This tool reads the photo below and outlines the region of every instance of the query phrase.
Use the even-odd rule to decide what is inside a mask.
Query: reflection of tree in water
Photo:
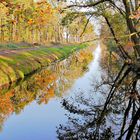
[[[84,93],[79,95],[74,98],[64,99],[62,103],[65,109],[69,111],[68,118],[68,125],[60,125],[57,131],[59,139],[89,139],[98,140],[119,139],[117,140],[125,139],[129,140],[130,139],[136,139],[136,140],[140,139],[140,126],[139,122],[140,114],[140,97],[139,93],[140,89],[139,76],[139,69],[135,68],[135,64],[132,65],[127,62],[121,67],[121,69],[115,77],[114,71],[118,72],[118,68],[115,68],[114,64],[114,69],[112,73],[110,72],[103,78],[102,76],[102,81],[95,86],[94,93],[92,92],[89,97],[85,97]],[[108,95],[108,91],[110,91],[109,93]]]
[[[9,92],[5,95],[1,94],[0,97],[0,132],[2,130],[3,124],[4,122],[13,111],[14,109],[14,107],[11,100],[9,99],[13,96],[13,92],[11,92],[13,91]]]
[[[69,88],[74,80],[81,76],[84,72],[83,68],[86,67],[91,60],[92,58],[92,51],[88,51],[92,48],[88,48],[90,49],[82,50],[72,55],[69,58],[59,62],[44,69],[28,78],[15,87],[7,91],[7,89],[0,91],[0,131],[2,128],[4,123],[9,116],[13,113],[20,114],[26,106],[33,102],[34,101],[38,103],[39,104],[47,104],[49,100],[55,96],[61,96],[63,92]],[[80,57],[81,55],[83,56],[84,54],[84,58]]]

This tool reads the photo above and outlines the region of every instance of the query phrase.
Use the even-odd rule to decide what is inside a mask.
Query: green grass
[[[67,57],[72,53],[81,49],[85,48],[88,45],[84,44],[78,44],[80,45],[75,45],[59,47],[58,48],[54,47],[46,48],[48,47],[41,47],[37,49],[33,50],[21,51],[16,52],[18,53],[10,53],[6,55],[0,55],[0,66],[1,64],[0,71],[0,86],[7,84],[10,82],[13,82],[17,80],[18,79],[22,79],[27,75],[28,75],[34,71],[35,71],[41,68],[41,67],[50,65],[53,62],[63,59]]]
[[[26,42],[14,43],[12,42],[10,43],[6,44],[8,43],[2,44],[0,44],[0,50],[8,50],[6,49],[10,50],[14,50],[12,49],[16,50],[14,49],[28,48],[35,46],[34,45]]]
[[[16,44],[10,43],[12,44],[0,44],[0,50],[4,50],[9,49],[9,50],[14,49],[27,48],[29,48],[29,46],[20,46]]]

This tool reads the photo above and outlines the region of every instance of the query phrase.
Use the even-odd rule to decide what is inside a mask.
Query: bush
[[[7,44],[7,48],[14,49],[18,48],[19,47],[15,44]]]

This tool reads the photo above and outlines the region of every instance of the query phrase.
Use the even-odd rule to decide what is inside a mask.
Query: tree
[[[118,39],[116,35],[116,32],[114,32],[114,27],[113,30],[112,27],[112,25],[109,20],[110,20],[110,18],[106,12],[112,12],[111,17],[115,17],[116,12],[119,16],[123,16],[123,18],[125,21],[125,23],[129,31],[128,37],[129,36],[130,36],[132,41],[134,42],[134,46],[133,47],[136,52],[138,56],[136,57],[139,57],[140,56],[139,43],[140,45],[139,40],[140,40],[139,37],[140,35],[138,27],[139,23],[139,21],[133,18],[130,18],[135,12],[136,14],[139,6],[139,4],[137,0],[133,2],[131,0],[129,1],[125,0],[121,1],[105,0],[95,0],[93,1],[84,1],[82,4],[77,2],[76,4],[70,5],[65,8],[67,9],[72,8],[72,10],[75,10],[75,7],[82,8],[94,8],[96,11],[89,13],[88,11],[88,16],[90,13],[91,17],[93,15],[97,16],[101,16],[105,18],[106,23],[110,26],[109,28],[112,29],[112,30],[110,30],[114,38],[117,42],[117,44],[119,44]],[[123,34],[122,35],[123,37]]]
[[[58,3],[57,1],[49,1],[43,0],[34,2],[33,0],[26,1],[18,0],[12,1],[6,0],[2,0],[0,4],[0,13],[1,11],[0,20],[0,39],[2,43],[9,42],[20,42],[22,41],[32,43],[39,43],[44,44],[50,42],[61,42],[65,41],[65,37],[64,36],[66,27],[62,26],[61,21],[63,15],[60,14],[62,3]],[[70,28],[68,29],[67,27],[68,31]],[[72,35],[73,34],[69,35],[72,36]]]
[[[119,0],[115,1],[111,0],[96,0],[92,1],[85,1],[69,5],[65,9],[70,9],[74,11],[79,12],[81,8],[86,10],[85,14],[88,15],[99,17],[106,23],[110,32],[109,34],[110,36],[104,37],[109,41],[113,39],[117,48],[118,51],[115,53],[118,53],[120,57],[117,59],[121,60],[122,67],[116,76],[110,79],[113,79],[111,88],[105,102],[104,106],[99,109],[98,116],[93,116],[93,120],[88,121],[82,126],[74,119],[70,118],[75,126],[80,130],[73,132],[70,128],[66,129],[66,136],[72,136],[80,138],[87,137],[93,139],[98,139],[100,132],[100,128],[102,128],[102,122],[104,123],[105,118],[112,104],[113,103],[117,102],[118,95],[121,96],[129,97],[128,105],[124,107],[124,121],[123,119],[120,135],[118,139],[122,139],[125,133],[127,140],[131,139],[133,132],[136,132],[137,139],[139,136],[139,127],[138,122],[140,115],[140,105],[139,107],[140,102],[138,98],[140,94],[138,90],[140,70],[140,47],[139,16],[138,12],[139,10],[139,2],[136,0],[135,1],[129,0]],[[86,110],[81,110],[68,102],[64,100],[63,104],[65,108],[71,112],[79,114],[86,115],[83,113],[93,113]],[[133,52],[126,51],[125,46],[128,42],[132,44]],[[130,121],[130,125],[126,129],[126,124],[128,119],[127,116],[131,114]],[[111,46],[115,44],[113,43],[109,43]],[[122,92],[121,88],[126,90]],[[89,104],[83,100],[83,104],[85,103]],[[63,131],[63,127],[59,128]],[[89,131],[84,129],[89,128]],[[122,103],[126,102],[125,99]],[[91,126],[93,130],[91,132]],[[88,12],[86,11],[88,7]],[[78,136],[78,131],[80,134]],[[95,10],[90,10],[93,9]],[[64,137],[59,137],[62,138]]]

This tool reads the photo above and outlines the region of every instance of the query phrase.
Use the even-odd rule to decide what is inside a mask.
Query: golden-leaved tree
[[[44,0],[35,2],[36,1],[30,0],[23,0],[25,1],[19,0],[10,1],[8,0],[1,0],[0,3],[0,14],[1,12],[0,19],[0,40],[2,43],[7,42],[19,42],[23,41],[31,43],[41,43],[43,44],[49,42],[64,42],[68,41],[64,34],[65,34],[65,28],[67,27],[62,26],[61,21],[63,15],[60,14],[60,9],[62,5],[62,3],[57,3],[59,2],[53,1],[54,2]],[[72,28],[68,27],[69,32],[68,32],[71,37],[75,36]],[[91,34],[92,30],[86,33]],[[79,25],[82,26],[82,23],[79,22]],[[80,32],[77,36],[79,35],[80,37]],[[72,40],[75,41],[77,40]]]

